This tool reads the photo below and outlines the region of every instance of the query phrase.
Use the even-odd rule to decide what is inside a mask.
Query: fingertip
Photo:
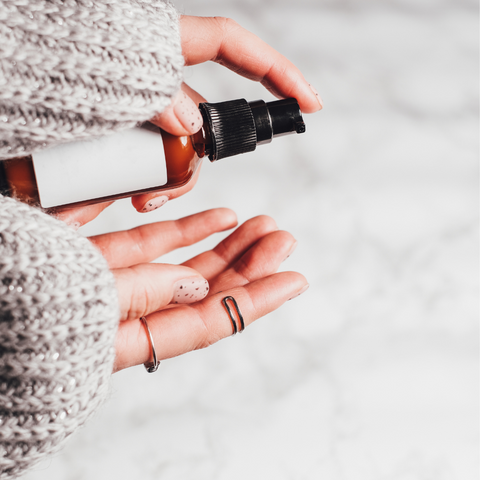
[[[113,203],[113,201],[106,202],[95,204],[79,207],[75,207],[59,211],[52,211],[51,214],[57,219],[62,221],[75,230],[78,230],[80,227],[93,220],[105,209]]]
[[[278,230],[278,226],[275,220],[271,217],[267,215],[259,215],[254,217],[245,223],[254,223],[257,228],[265,234]]]
[[[181,89],[173,99],[169,107],[150,121],[174,136],[181,136],[192,135],[200,130],[203,124],[203,119],[196,103]]]
[[[300,107],[300,110],[305,114],[310,114],[315,113],[323,109],[323,100],[313,85],[307,82],[302,75],[301,80],[295,83],[295,87],[287,91],[275,93],[278,97],[280,93],[280,98],[285,98],[285,96],[292,97],[296,99]]]
[[[135,195],[131,199],[132,206],[140,213],[144,213],[148,211],[154,210],[157,208],[152,208],[149,210],[143,210],[148,202],[152,199],[164,196],[167,198],[159,201],[162,204],[158,206],[165,205],[166,201],[171,201],[189,192],[196,184],[201,168],[201,164],[199,164],[197,169],[192,178],[184,185],[180,187],[157,191],[152,193]]]
[[[319,108],[317,106],[317,110],[316,111],[323,109],[323,101],[322,99],[315,88],[310,84],[308,84],[312,93],[313,93],[318,104]]]
[[[232,228],[238,225],[238,218],[236,213],[232,210],[228,208],[219,208],[217,209],[222,216],[223,222],[225,226],[225,230],[226,229]]]
[[[295,298],[296,298],[301,295],[309,289],[309,285],[307,282],[300,290],[287,300],[289,301]]]
[[[305,276],[299,272],[293,271],[285,271],[276,274],[273,276],[277,276],[284,281],[283,282],[284,289],[281,294],[283,298],[283,302],[291,300],[299,296],[306,291],[309,287],[309,283]],[[282,288],[278,287],[279,291]]]
[[[308,285],[308,281],[304,275],[296,271],[285,271],[276,274],[285,281],[286,286],[290,292],[290,296],[298,292],[307,285]],[[286,291],[283,293],[287,294]]]
[[[210,229],[210,230],[218,232],[228,230],[234,227],[238,224],[237,216],[235,212],[228,208],[212,208],[214,209],[207,210],[194,214],[189,217],[184,217],[187,219],[194,217],[201,219],[202,225]],[[185,219],[180,219],[181,222]]]
[[[203,277],[196,276],[183,279],[175,283],[173,287],[172,298],[171,303],[176,304],[188,304],[195,303],[204,299],[209,294],[209,282]]]
[[[322,99],[314,87],[310,83],[306,83],[302,89],[300,94],[298,91],[296,98],[299,104],[302,113],[306,114],[310,114],[315,113],[323,109],[323,101]]]
[[[177,119],[184,128],[189,134],[193,134],[199,131],[203,124],[203,118],[195,102],[182,90],[181,90],[176,98],[173,109]]]
[[[150,198],[144,202],[139,202],[132,196],[132,203],[134,207],[140,213],[147,213],[155,210],[161,207],[166,204],[169,199],[167,195],[161,195]]]
[[[290,233],[290,237],[289,248],[283,260],[284,261],[286,260],[292,255],[296,248],[298,244],[298,242]]]

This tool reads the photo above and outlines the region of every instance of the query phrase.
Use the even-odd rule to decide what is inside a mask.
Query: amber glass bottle
[[[208,156],[211,161],[255,150],[257,145],[268,143],[276,136],[305,132],[305,125],[296,99],[289,99],[266,103],[261,100],[249,103],[243,99],[220,103],[204,103],[199,106],[203,119],[203,126],[199,132],[191,136],[176,137],[149,123],[108,136],[62,144],[30,156],[0,161],[0,193],[45,208],[64,208],[102,202],[150,192],[167,190],[183,186],[191,179],[204,156]]]

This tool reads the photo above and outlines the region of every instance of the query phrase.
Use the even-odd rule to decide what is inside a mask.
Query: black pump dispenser
[[[211,137],[211,144],[205,145],[206,153],[212,161],[243,153],[254,151],[257,145],[270,143],[272,138],[293,133],[304,133],[306,129],[298,103],[295,99],[291,98],[267,103],[261,100],[248,103],[245,99],[236,100],[218,103],[203,103],[199,105],[203,118],[207,136]]]

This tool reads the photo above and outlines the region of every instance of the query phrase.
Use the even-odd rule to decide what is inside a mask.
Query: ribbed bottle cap
[[[241,99],[231,101],[216,103],[200,103],[199,108],[204,119],[204,123],[208,124],[211,132],[212,142],[211,152],[208,158],[212,161],[243,153],[254,151],[256,148],[257,140],[256,129],[253,115],[250,107],[245,99]]]

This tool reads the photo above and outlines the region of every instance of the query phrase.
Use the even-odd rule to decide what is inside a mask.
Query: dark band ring
[[[152,356],[152,360],[145,362],[144,366],[148,373],[152,373],[156,372],[160,364],[160,362],[157,358],[156,352],[152,335],[145,317],[141,317],[140,320],[143,324],[145,328],[150,345],[151,349]]]
[[[238,332],[242,332],[245,328],[244,320],[237,303],[233,296],[228,296],[223,298],[222,302],[226,309],[232,324],[233,332],[233,336]],[[230,306],[229,301],[234,306],[238,319],[240,323],[240,328],[238,328],[236,319],[234,315]]]

